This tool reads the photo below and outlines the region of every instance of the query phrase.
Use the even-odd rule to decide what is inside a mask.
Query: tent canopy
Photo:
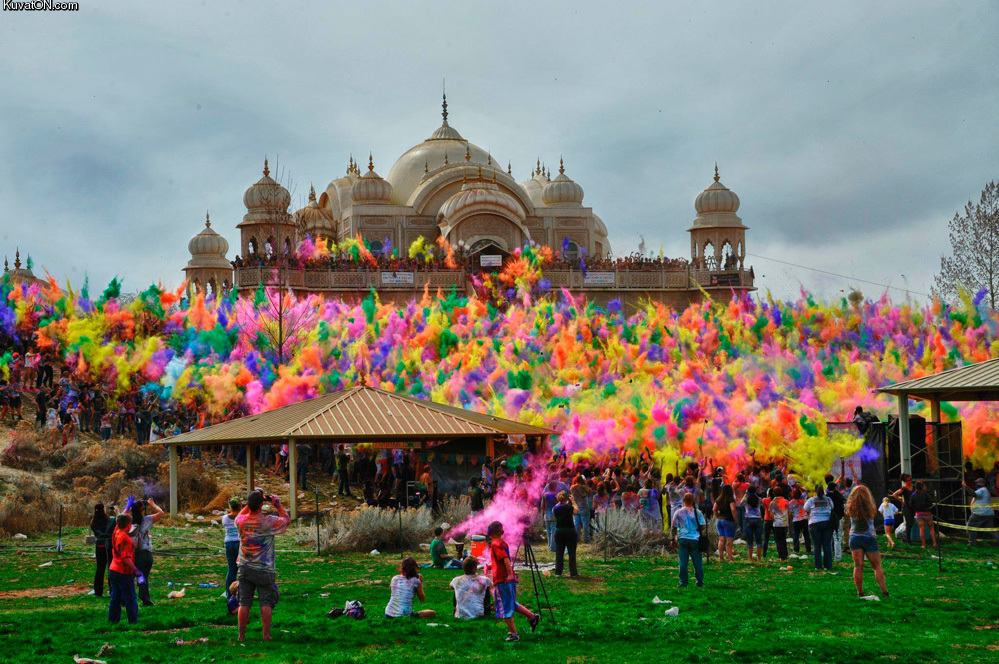
[[[920,378],[902,382],[880,388],[878,392],[934,401],[999,401],[999,357],[975,364],[959,367]]]

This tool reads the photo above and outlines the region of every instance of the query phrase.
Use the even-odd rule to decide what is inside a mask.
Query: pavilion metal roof
[[[898,383],[880,388],[878,392],[900,395],[905,394],[915,398],[930,399],[945,401],[999,401],[999,357],[989,360],[948,370],[924,377]]]
[[[273,410],[221,423],[160,440],[158,444],[207,445],[234,443],[247,444],[283,441],[292,438],[302,441],[374,442],[416,441],[459,438],[516,435],[551,435],[554,431],[434,402],[420,400],[371,387],[365,386],[328,394]]]

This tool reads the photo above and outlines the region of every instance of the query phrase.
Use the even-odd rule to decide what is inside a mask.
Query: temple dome
[[[544,207],[544,203],[542,194],[544,187],[548,182],[542,171],[540,161],[538,159],[535,171],[529,179],[520,183],[522,187],[535,207]]]
[[[731,213],[736,213],[740,205],[740,201],[737,195],[720,182],[720,176],[716,165],[715,171],[714,182],[699,194],[695,200],[695,210],[700,214]]]
[[[296,220],[302,230],[314,238],[319,236],[328,237],[333,236],[335,223],[331,213],[318,205],[314,187],[310,186],[309,199],[307,205],[296,212]]]
[[[286,212],[291,202],[291,197],[289,192],[277,182],[271,178],[267,159],[265,159],[262,178],[249,187],[244,194],[243,201],[248,211],[275,211]]]
[[[446,97],[443,102],[442,125],[437,129],[424,141],[414,146],[401,155],[392,166],[385,179],[391,184],[392,192],[391,202],[402,205],[407,203],[409,199],[428,173],[441,169],[446,165],[459,165],[463,163],[471,163],[485,165],[494,160],[487,151],[463,138],[459,132],[448,124]]]
[[[211,219],[206,212],[205,228],[191,239],[188,246],[191,257],[187,267],[217,267],[227,269],[231,269],[231,263],[225,258],[228,250],[228,243],[226,239],[211,228]]]
[[[357,203],[391,203],[393,188],[392,184],[381,177],[378,173],[374,171],[373,160],[369,154],[368,171],[362,176],[354,181],[352,189],[352,202]]]
[[[564,162],[560,159],[559,175],[553,180],[545,185],[542,192],[542,200],[546,206],[577,206],[582,204],[584,193],[582,187],[577,183],[565,175]]]

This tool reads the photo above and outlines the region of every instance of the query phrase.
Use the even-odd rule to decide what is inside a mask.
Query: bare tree
[[[952,256],[942,256],[940,273],[935,276],[934,293],[952,302],[961,288],[974,294],[984,289],[990,308],[996,309],[999,296],[999,183],[993,181],[986,184],[977,203],[968,202],[962,212],[957,212],[949,223],[949,236]]]

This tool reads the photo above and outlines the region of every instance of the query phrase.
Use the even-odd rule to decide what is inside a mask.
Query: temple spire
[[[564,175],[565,170],[563,157],[560,154],[560,160],[559,173],[560,175]]]
[[[270,173],[268,159],[266,156],[264,162],[263,174],[266,178]]]
[[[720,177],[719,170],[717,162],[715,162],[714,175],[714,182],[718,182],[720,181]]]
[[[309,201],[311,202],[315,202],[316,200],[316,195],[315,191],[314,186],[311,182],[310,184]]]
[[[511,162],[508,161],[507,173],[512,176],[512,169]]]
[[[211,222],[209,212],[206,210],[205,224],[206,228],[210,228],[211,226]]]
[[[465,153],[464,158],[466,162],[470,162],[471,160],[471,156],[469,144],[466,141],[466,149]]]
[[[21,265],[19,252],[19,248],[16,249],[14,266],[16,270],[20,269]]]
[[[369,157],[368,168],[369,172],[373,172],[374,171],[373,164],[373,159],[372,154],[373,153],[369,152]]]
[[[448,122],[448,115],[446,95],[446,79],[442,81],[442,115],[443,125],[447,126]]]

